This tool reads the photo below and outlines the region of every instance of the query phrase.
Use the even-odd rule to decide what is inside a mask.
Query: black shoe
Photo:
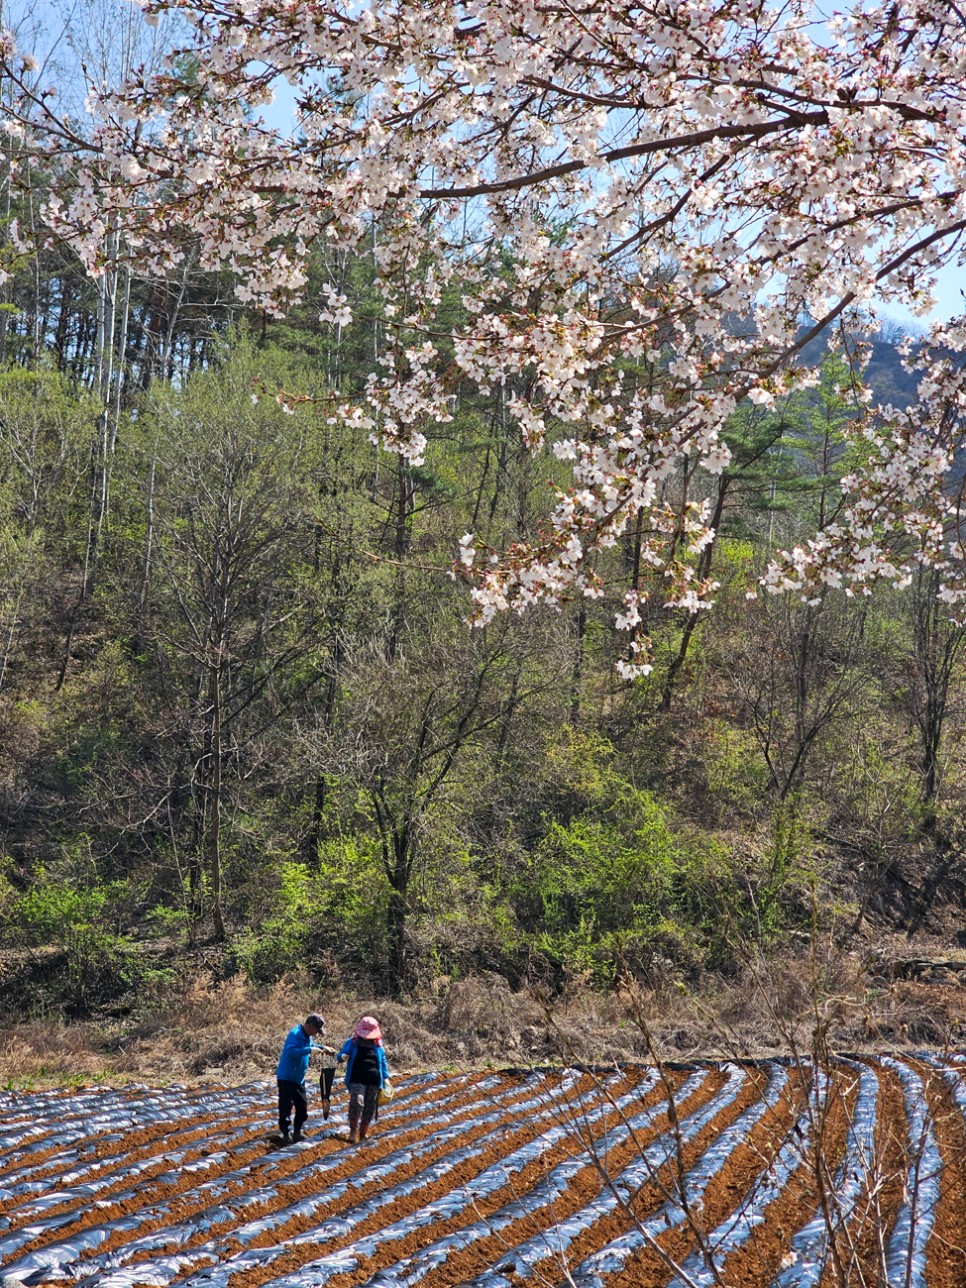
[[[286,1144],[290,1143],[291,1138],[288,1132],[281,1132],[279,1138],[281,1143]]]
[[[294,1132],[292,1139],[296,1143],[310,1136],[310,1133],[300,1130]]]

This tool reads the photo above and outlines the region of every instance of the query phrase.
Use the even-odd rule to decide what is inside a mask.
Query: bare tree
[[[389,648],[396,629],[390,612],[382,630],[369,641],[351,645],[341,673],[345,693],[335,727],[327,730],[320,721],[307,738],[310,759],[333,779],[340,779],[349,791],[360,791],[367,807],[368,822],[377,835],[382,868],[388,886],[387,925],[389,984],[395,992],[405,992],[414,981],[411,926],[414,885],[429,861],[435,820],[458,798],[465,808],[473,800],[484,815],[488,784],[504,763],[512,727],[524,727],[531,700],[557,685],[568,654],[563,638],[555,656],[534,626],[509,621],[483,632],[468,633],[455,608],[438,591],[423,585],[419,606],[411,602],[403,637]]]
[[[863,682],[861,662],[866,605],[848,606],[826,595],[817,603],[799,604],[787,599],[761,599],[750,611],[752,617],[727,665],[768,770],[773,789],[783,801],[805,782],[809,761],[822,734],[838,719],[846,715]]]
[[[180,753],[194,834],[193,882],[201,905],[202,871],[210,885],[210,908],[217,938],[226,934],[223,904],[223,831],[232,806],[226,795],[228,774],[235,787],[246,778],[251,745],[283,700],[276,691],[284,674],[313,647],[313,600],[304,570],[310,567],[313,547],[311,453],[304,431],[273,404],[253,406],[248,389],[251,355],[244,347],[226,368],[156,402],[157,431],[149,427],[149,471],[156,475],[149,490],[154,556],[144,571],[141,630],[156,642],[169,699],[179,716],[171,733]]]

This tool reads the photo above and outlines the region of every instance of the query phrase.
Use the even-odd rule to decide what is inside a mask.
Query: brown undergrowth
[[[0,1035],[0,1086],[32,1086],[213,1081],[236,1083],[272,1075],[284,1032],[311,1010],[326,1014],[329,1040],[341,1042],[360,1013],[375,1011],[381,1019],[391,1061],[396,1069],[528,1066],[566,1058],[590,1061],[690,1058],[768,1057],[810,1048],[817,1029],[830,1049],[874,1051],[956,1047],[966,1041],[966,969],[908,970],[909,959],[949,958],[950,949],[929,942],[911,946],[897,941],[864,951],[827,946],[765,960],[751,958],[734,978],[707,977],[691,985],[667,976],[600,994],[578,979],[569,981],[550,1000],[524,988],[514,991],[497,975],[438,981],[408,1000],[392,1000],[319,987],[294,975],[270,987],[253,989],[238,975],[222,980],[209,970],[185,971],[182,987],[139,1016],[69,1023],[54,1015],[5,1028]],[[649,1036],[642,1036],[640,1018],[645,1018]]]

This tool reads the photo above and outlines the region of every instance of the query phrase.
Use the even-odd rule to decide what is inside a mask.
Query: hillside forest
[[[914,535],[894,536],[894,565],[910,557],[908,584],[839,589],[831,578],[806,594],[765,594],[759,582],[776,553],[834,527],[846,503],[843,479],[869,465],[870,440],[849,431],[876,406],[912,405],[923,343],[854,310],[823,330],[797,315],[814,381],[768,374],[768,398],[739,397],[722,430],[729,463],[716,474],[687,445],[614,542],[588,548],[584,585],[474,625],[461,538],[472,532],[475,555],[538,546],[574,477],[562,416],[546,415],[544,451],[521,439],[519,412],[540,402],[532,363],[492,382],[452,347],[475,301],[460,279],[458,256],[424,237],[400,291],[399,316],[417,316],[424,292],[447,413],[424,423],[425,455],[387,450],[337,408],[360,400],[397,339],[384,288],[384,237],[409,235],[387,206],[352,243],[320,236],[304,249],[306,280],[299,297],[274,312],[188,248],[166,271],[108,246],[98,273],[88,273],[70,243],[43,232],[45,202],[68,182],[55,149],[30,160],[13,128],[0,149],[4,276],[0,290],[0,1011],[6,1019],[136,1012],[183,985],[178,959],[214,945],[220,970],[258,988],[301,972],[313,985],[405,999],[437,982],[490,974],[515,988],[611,990],[630,978],[653,986],[735,975],[746,961],[802,951],[818,936],[866,947],[879,934],[934,934],[955,949],[964,899],[965,627],[941,596],[941,568],[911,558]],[[613,423],[666,374],[686,385],[685,361],[641,342],[595,359]],[[681,601],[664,576],[687,533],[662,519],[691,509],[707,518],[687,571],[715,603]],[[485,288],[493,299],[519,268],[510,232],[487,253]],[[719,304],[723,331],[754,353],[750,312]],[[669,253],[641,291],[671,297],[676,265]],[[617,285],[599,304],[618,329],[630,313]],[[562,220],[538,241],[547,257],[570,233]],[[628,635],[650,657],[650,666],[627,671]],[[656,529],[671,552],[663,572],[652,556]],[[17,110],[42,116],[44,96],[30,91]]]
[[[40,987],[7,998],[19,1014],[130,1005],[141,990],[165,986],[146,944],[222,942],[231,968],[258,985],[304,968],[316,980],[405,995],[432,979],[486,972],[555,989],[575,979],[606,989],[625,971],[648,979],[730,971],[749,948],[766,955],[821,926],[849,934],[868,924],[917,931],[962,900],[962,627],[950,620],[925,573],[903,592],[883,587],[868,597],[748,597],[769,555],[833,513],[850,460],[842,430],[863,403],[851,348],[819,355],[821,381],[772,409],[742,405],[727,428],[734,462],[711,487],[715,535],[701,559],[720,584],[712,614],[664,607],[654,586],[645,625],[656,660],[648,677],[622,680],[609,596],[502,616],[483,629],[467,626],[467,594],[452,569],[465,528],[500,547],[541,525],[561,463],[531,458],[507,430],[501,397],[453,396],[452,421],[434,432],[422,467],[330,426],[328,397],[363,383],[382,327],[366,258],[314,265],[321,281],[336,272],[361,321],[348,330],[319,321],[310,301],[280,322],[227,303],[223,282],[200,274],[178,286],[116,275],[114,299],[95,289],[62,256],[48,253],[6,284],[0,335],[0,415],[2,915],[6,949],[22,955],[56,947]],[[908,379],[892,345],[879,336],[869,378],[898,400]],[[636,583],[646,581],[640,524],[607,557]]]

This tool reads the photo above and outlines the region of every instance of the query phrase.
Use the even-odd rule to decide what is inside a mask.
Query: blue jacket
[[[346,1071],[344,1080],[346,1088],[350,1086],[353,1064],[357,1048],[355,1037],[350,1037],[343,1045],[338,1054],[338,1060],[347,1059]],[[383,1047],[380,1045],[375,1047],[380,1076],[380,1086],[385,1086],[390,1077],[387,1061]]]
[[[304,1081],[308,1069],[311,1050],[323,1049],[314,1043],[299,1023],[286,1036],[278,1063],[276,1075],[277,1079],[290,1081],[300,1084]]]

